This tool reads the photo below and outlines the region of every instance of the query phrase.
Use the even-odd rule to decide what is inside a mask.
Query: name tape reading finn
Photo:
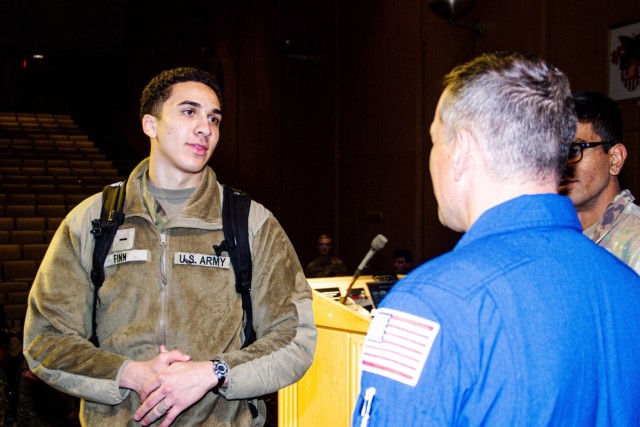
[[[105,260],[104,267],[107,267],[128,262],[139,261],[148,261],[148,250],[125,250],[127,251],[122,251],[110,253]]]

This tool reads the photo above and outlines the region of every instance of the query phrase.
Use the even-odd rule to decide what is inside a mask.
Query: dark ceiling
[[[146,0],[112,0],[107,2],[92,0],[2,0],[0,4],[0,110],[11,111],[46,112],[71,114],[86,132],[97,140],[126,140],[128,122],[136,118],[137,95],[146,81],[160,69],[175,65],[215,58],[213,50],[215,23],[215,2],[199,0],[168,8],[157,2]]]

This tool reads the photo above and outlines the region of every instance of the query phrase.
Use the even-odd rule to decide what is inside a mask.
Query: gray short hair
[[[466,129],[473,133],[484,147],[484,157],[494,178],[503,181],[523,182],[532,179],[542,183],[553,179],[558,180],[564,170],[568,149],[576,131],[576,116],[568,79],[561,71],[534,55],[517,52],[499,52],[481,56],[455,68],[444,78],[445,92],[440,108],[440,116],[447,130],[447,141],[451,140],[457,130]]]

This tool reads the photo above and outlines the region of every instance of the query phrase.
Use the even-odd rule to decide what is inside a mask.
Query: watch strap
[[[212,360],[213,364],[213,370],[218,379],[217,385],[212,388],[212,392],[219,395],[219,388],[223,385],[226,380],[228,371],[228,367],[225,363],[217,359]],[[223,365],[220,368],[219,365]]]

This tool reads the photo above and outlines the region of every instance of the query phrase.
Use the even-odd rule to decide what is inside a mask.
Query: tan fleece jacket
[[[252,202],[249,223],[253,270],[251,297],[257,341],[245,349],[240,349],[243,341],[241,296],[236,292],[233,269],[220,268],[210,261],[214,253],[212,246],[223,241],[221,218],[222,190],[213,171],[208,166],[193,196],[181,213],[167,222],[163,230],[155,228],[142,202],[141,183],[149,162],[145,159],[132,173],[126,186],[125,221],[118,231],[128,240],[118,243],[124,251],[108,258],[104,283],[101,289],[97,324],[101,347],[96,349],[90,342],[93,289],[90,278],[93,237],[90,233],[91,220],[100,216],[101,195],[97,194],[84,201],[68,214],[56,233],[31,289],[25,328],[24,353],[32,371],[53,387],[83,399],[81,415],[83,425],[135,425],[133,414],[140,404],[138,395],[118,386],[123,366],[130,360],[147,360],[157,355],[162,343],[169,349],[179,349],[197,360],[223,359],[230,367],[229,386],[218,395],[208,393],[175,421],[174,425],[245,426],[253,423],[246,400],[275,391],[299,380],[312,363],[317,333],[313,320],[310,289],[291,243],[273,215],[260,204]]]

